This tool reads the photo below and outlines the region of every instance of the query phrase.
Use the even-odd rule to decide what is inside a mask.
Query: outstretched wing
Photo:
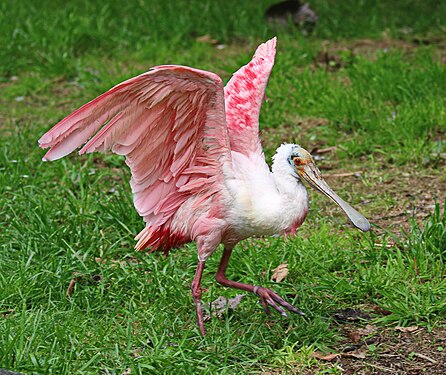
[[[252,60],[236,72],[224,88],[225,98],[226,118],[230,140],[231,150],[247,155],[251,153],[263,154],[262,148],[259,138],[259,116],[263,99],[265,96],[265,91],[274,62],[275,54],[276,38],[274,38],[260,45],[257,49]]]
[[[182,203],[189,197],[200,192],[212,194],[220,188],[221,170],[223,163],[230,160],[229,143],[225,119],[223,86],[220,78],[213,73],[180,66],[160,66],[120,84],[83,106],[61,121],[40,138],[39,143],[42,148],[50,148],[43,160],[55,160],[68,154],[86,142],[79,154],[110,150],[126,157],[126,163],[132,171],[131,185],[134,196],[134,206],[149,226],[159,226],[167,223]]]

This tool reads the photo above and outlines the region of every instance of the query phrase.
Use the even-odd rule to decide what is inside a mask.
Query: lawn
[[[5,1],[0,4],[0,140],[0,367],[28,374],[75,374],[226,373],[231,374],[340,373],[445,373],[446,259],[446,2],[428,1],[310,1],[320,20],[309,37],[296,30],[268,25],[262,14],[275,1],[157,1],[95,2],[81,0],[67,3],[60,1]],[[202,338],[196,326],[190,287],[197,261],[195,243],[172,251],[169,256],[135,252],[133,238],[144,226],[134,209],[128,181],[131,175],[121,158],[112,154],[72,155],[56,162],[44,163],[37,141],[46,130],[81,105],[120,82],[159,64],[182,64],[216,72],[226,82],[234,71],[249,61],[257,45],[275,35],[278,39],[278,53],[260,118],[264,148],[268,161],[281,142],[296,142],[312,152],[331,187],[372,221],[372,231],[364,234],[353,228],[331,202],[311,190],[309,215],[295,238],[255,238],[239,243],[229,264],[228,277],[242,282],[270,287],[307,314],[303,317],[265,316],[256,296],[245,295],[236,308],[206,321],[207,336]],[[208,260],[203,280],[205,306],[219,297],[234,298],[239,292],[221,287],[214,280],[221,250]],[[275,269],[286,262],[289,273],[281,283],[271,280]]]

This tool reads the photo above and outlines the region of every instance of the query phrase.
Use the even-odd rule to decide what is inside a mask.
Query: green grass
[[[40,71],[50,75],[57,74],[72,77],[77,75],[84,56],[89,55],[114,57],[118,54],[137,53],[147,61],[159,58],[166,64],[179,48],[187,50],[198,36],[208,34],[221,41],[262,39],[274,32],[265,25],[263,13],[275,0],[247,1],[228,0],[222,1],[147,1],[141,0],[97,2],[82,0],[67,3],[59,0],[33,2],[5,0],[0,5],[0,22],[2,26],[0,58],[0,75],[7,76],[25,70]],[[313,37],[331,39],[369,37],[376,38],[385,33],[395,36],[411,37],[426,32],[444,32],[445,25],[446,3],[432,0],[364,1],[344,1],[335,5],[323,0],[311,1],[318,14],[320,20]]]
[[[339,145],[337,152],[330,156],[344,172],[359,164],[369,173],[388,175],[395,164],[415,175],[424,168],[444,171],[446,120],[446,71],[438,45],[416,45],[410,41],[441,35],[445,28],[446,8],[442,2],[396,2],[372,1],[328,3],[323,1],[312,1],[321,21],[311,37],[270,29],[263,21],[263,12],[272,1],[255,2],[151,1],[107,2],[36,3],[7,1],[0,4],[1,49],[0,188],[0,367],[29,373],[50,374],[98,373],[120,374],[130,367],[133,373],[254,373],[274,369],[297,371],[315,366],[319,371],[337,373],[336,367],[317,363],[310,353],[336,347],[343,333],[333,318],[334,311],[352,306],[368,310],[376,305],[392,314],[375,318],[379,326],[416,324],[431,329],[444,322],[446,213],[440,204],[424,222],[414,222],[409,233],[363,234],[345,226],[345,217],[323,215],[326,200],[313,194],[310,215],[295,239],[268,238],[240,243],[228,268],[229,278],[271,287],[308,314],[302,317],[265,316],[255,296],[246,296],[235,312],[207,322],[208,337],[202,338],[196,328],[190,285],[196,264],[196,247],[192,243],[168,255],[135,253],[133,237],[144,225],[134,210],[128,184],[129,174],[121,159],[114,155],[71,156],[53,163],[42,163],[36,139],[65,115],[113,85],[160,63],[184,64],[218,72],[226,81],[240,65],[247,63],[257,44],[278,33],[278,54],[261,118],[262,126],[289,130],[289,139],[306,147]],[[337,49],[341,65],[334,70],[316,62],[328,39],[346,44],[361,38],[389,38],[403,38],[410,48],[375,49],[372,55]],[[371,206],[385,210],[399,202],[389,202],[365,179],[358,190],[340,189],[340,193],[367,214]],[[222,296],[232,297],[238,292],[220,287],[212,280],[221,254],[217,253],[207,263],[203,282],[205,303]],[[328,119],[321,126],[301,131],[294,126],[297,117]],[[291,271],[283,283],[270,282],[273,269],[286,260]],[[195,40],[197,36],[209,34],[228,46],[221,51]],[[71,298],[65,296],[71,278],[79,278]],[[275,150],[269,143],[266,152],[269,157]]]

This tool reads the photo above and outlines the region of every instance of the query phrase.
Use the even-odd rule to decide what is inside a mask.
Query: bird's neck
[[[305,187],[297,175],[293,174],[293,170],[289,165],[287,161],[282,161],[282,163],[276,159],[272,167],[272,173],[275,184],[281,198],[282,213],[288,216],[289,220],[281,227],[283,233],[294,234],[299,226],[302,224],[305,219],[308,209],[308,194]]]
[[[278,190],[281,195],[289,195],[295,197],[297,192],[301,192],[302,190],[306,190],[299,177],[293,174],[289,167],[287,162],[281,162],[275,161],[272,166],[272,173],[276,186]]]

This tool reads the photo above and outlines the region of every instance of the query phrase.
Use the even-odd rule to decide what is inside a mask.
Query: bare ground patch
[[[426,46],[430,45],[435,46],[435,51],[434,56],[442,64],[446,64],[446,37],[442,36],[428,36],[424,37],[415,37],[408,40],[387,38],[379,39],[362,39],[351,41],[326,41],[322,42],[318,53],[316,57],[313,61],[313,68],[324,68],[330,71],[336,71],[350,63],[355,56],[362,56],[371,60],[375,60],[379,54],[391,50],[399,50],[406,54],[412,53],[421,46]]]
[[[440,327],[435,329],[430,332],[425,329],[417,329],[417,327],[399,327],[375,332],[374,336],[375,340],[373,344],[365,344],[351,354],[358,354],[355,356],[340,356],[338,363],[344,374],[442,374],[446,373],[446,327]],[[348,339],[345,344],[349,345]]]
[[[441,375],[446,374],[446,327],[438,327],[430,331],[424,328],[412,327],[398,327],[385,329],[372,325],[358,326],[350,324],[339,327],[345,332],[345,338],[332,353],[313,352],[313,364],[289,365],[285,368],[265,368],[261,373],[270,375],[295,374],[310,375],[327,373],[353,375],[386,374],[399,375],[416,375],[420,374]]]
[[[446,177],[440,168],[436,169],[427,167],[415,169],[410,165],[396,166],[382,164],[381,168],[369,170],[367,164],[354,166],[348,170],[335,168],[325,174],[326,178],[335,188],[347,192],[351,192],[362,199],[361,203],[364,208],[369,219],[375,226],[374,231],[379,234],[389,231],[398,237],[403,229],[407,233],[411,226],[411,221],[415,220],[418,224],[433,212],[436,202],[443,207],[446,197]],[[330,214],[329,208],[325,207],[327,214]],[[344,173],[354,170],[352,174]]]

